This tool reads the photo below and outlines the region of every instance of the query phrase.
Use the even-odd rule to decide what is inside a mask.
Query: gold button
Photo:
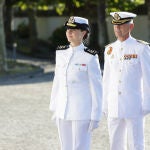
[[[121,83],[121,80],[119,80],[119,83]]]
[[[123,58],[120,58],[120,61],[123,61]]]
[[[121,92],[119,90],[118,94],[121,95]]]
[[[123,50],[123,48],[119,49],[122,50]]]

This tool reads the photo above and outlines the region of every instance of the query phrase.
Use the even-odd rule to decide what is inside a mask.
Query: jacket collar
[[[81,44],[75,47],[72,47],[70,44],[70,48],[75,51],[83,51],[85,47],[83,43],[81,43]]]

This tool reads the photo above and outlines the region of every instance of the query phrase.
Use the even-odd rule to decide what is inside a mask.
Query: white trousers
[[[112,118],[108,118],[108,127],[110,142],[110,150],[126,150],[128,146],[128,150],[144,150],[144,139],[143,122],[143,118],[141,115],[141,117],[129,119],[124,119]]]
[[[68,121],[59,119],[57,122],[57,124],[59,136],[60,141],[61,145],[61,150],[90,150],[91,133],[88,132],[89,125],[90,121]]]

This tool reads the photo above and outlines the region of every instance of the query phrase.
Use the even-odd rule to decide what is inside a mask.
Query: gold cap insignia
[[[70,17],[68,21],[68,23],[74,23],[75,21],[74,17]]]
[[[118,13],[115,13],[114,16],[115,21],[116,20],[120,20],[121,18]]]

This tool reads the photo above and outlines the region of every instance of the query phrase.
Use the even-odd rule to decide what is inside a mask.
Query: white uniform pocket
[[[64,63],[60,64],[56,64],[55,73],[55,75],[60,76],[65,75],[66,69],[66,64]]]
[[[125,64],[128,65],[134,65],[138,64],[139,61],[136,59],[132,59],[128,60],[124,60]]]

